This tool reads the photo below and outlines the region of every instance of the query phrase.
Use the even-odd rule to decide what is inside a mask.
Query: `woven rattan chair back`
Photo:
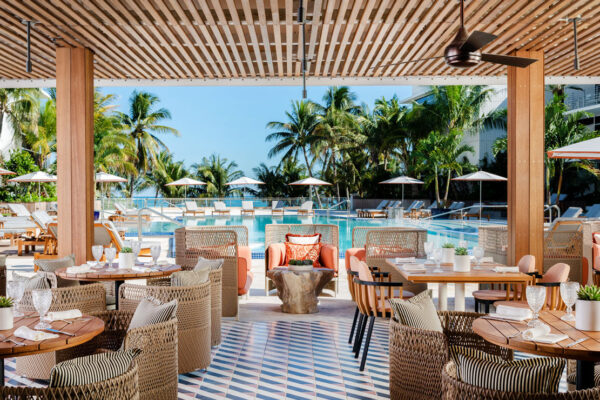
[[[147,297],[152,297],[164,303],[177,299],[178,340],[178,370],[180,374],[207,368],[211,361],[211,316],[210,311],[211,295],[210,291],[211,285],[210,281],[198,286],[183,286],[171,287],[169,278],[149,280],[148,285],[124,284],[119,289],[119,306],[122,311],[135,311],[140,301]]]
[[[367,236],[370,231],[414,231],[414,228],[390,227],[378,227],[360,226],[354,228],[352,232],[352,248],[362,248],[366,246],[367,242]]]
[[[460,381],[457,377],[457,369],[455,363],[451,361],[444,366],[442,373],[442,380],[443,400],[450,400],[476,399],[495,400],[585,400],[600,399],[600,387],[595,387],[590,389],[574,391],[551,393],[536,393],[508,392],[488,389],[471,385]]]
[[[176,263],[184,269],[192,269],[196,264],[199,256],[210,259],[224,259],[222,270],[221,285],[222,317],[237,317],[238,313],[238,243],[236,231],[219,229],[198,229],[180,228],[175,231],[176,243]],[[239,227],[245,230],[247,239],[247,227]]]

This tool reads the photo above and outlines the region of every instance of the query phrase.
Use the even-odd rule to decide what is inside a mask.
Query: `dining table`
[[[555,343],[543,343],[524,339],[521,333],[528,328],[526,321],[514,321],[490,318],[485,316],[477,319],[473,322],[473,331],[487,341],[499,346],[526,353],[544,356],[560,357],[577,361],[576,385],[578,390],[590,388],[595,386],[594,377],[595,362],[600,362],[600,332],[584,331],[576,329],[574,321],[564,321],[560,319],[566,311],[547,310],[539,313],[539,320],[548,325],[552,334],[565,334],[568,338]]]
[[[26,312],[23,316],[14,318],[13,323],[13,328],[8,330],[0,330],[0,386],[4,386],[4,360],[8,358],[33,355],[67,349],[89,341],[100,334],[104,331],[104,321],[100,318],[84,315],[78,318],[66,320],[62,320],[49,322],[52,328],[66,333],[57,333],[58,337],[39,341],[34,341],[21,338],[14,335],[14,331],[21,326],[26,326],[33,329],[39,321],[39,314],[32,312]]]
[[[533,278],[529,275],[519,272],[497,272],[493,269],[497,267],[505,267],[505,265],[493,262],[489,263],[482,263],[479,265],[472,265],[470,271],[466,272],[462,272],[454,271],[452,264],[440,264],[439,266],[424,259],[416,259],[412,262],[407,263],[406,261],[396,262],[396,258],[390,258],[385,260],[390,266],[400,273],[405,280],[415,283],[430,283],[438,285],[438,307],[440,311],[446,311],[448,308],[448,284],[454,284],[455,293],[454,300],[454,309],[457,311],[465,311],[465,284],[469,283],[486,284],[499,284],[506,283],[526,285],[530,283]],[[419,269],[405,267],[406,264],[423,266]],[[435,271],[439,268],[441,272]]]

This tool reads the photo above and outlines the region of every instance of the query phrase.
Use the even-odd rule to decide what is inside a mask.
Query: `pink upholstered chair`
[[[497,301],[508,300],[522,300],[522,291],[521,284],[512,289],[510,284],[506,284],[506,289],[486,289],[473,292],[473,296],[475,300],[475,312],[479,312],[479,308],[481,304],[485,304],[485,312],[489,314],[489,306]],[[531,255],[525,255],[518,262],[519,271],[526,274],[530,274],[535,273],[535,256]]]

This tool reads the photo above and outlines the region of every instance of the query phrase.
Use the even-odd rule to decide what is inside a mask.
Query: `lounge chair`
[[[312,201],[304,201],[306,202],[302,203],[300,207],[297,211],[298,215],[303,214],[301,215],[306,215],[313,214],[314,216],[313,203]]]
[[[561,218],[575,218],[579,217],[582,213],[583,212],[582,208],[578,207],[569,207],[561,216]]]
[[[8,206],[14,216],[21,217],[29,217],[32,215],[31,214],[23,204],[19,204],[11,203],[12,204],[8,204]]]
[[[230,210],[227,208],[226,204],[222,201],[215,201],[214,204],[214,209],[213,213],[215,214],[224,215],[228,215],[230,214]]]
[[[44,249],[43,254],[49,255],[53,255],[57,254],[57,224],[54,218],[53,218],[45,211],[34,211],[30,216],[41,232],[33,241],[38,241],[44,243]],[[27,241],[18,241],[18,255],[22,255],[22,246],[27,244]],[[34,246],[40,243],[30,243]]]
[[[482,218],[487,218],[488,222],[490,220],[490,216],[489,213],[484,215],[482,211],[483,205],[479,204],[479,203],[472,206],[463,213],[462,216],[464,218],[469,219],[472,217],[477,219],[481,217]],[[480,213],[481,210],[481,215]]]
[[[206,210],[198,208],[197,203],[194,201],[185,201],[185,206],[186,210],[184,211],[184,215],[190,214],[196,216],[194,215],[200,214],[204,215]]]
[[[448,209],[451,213],[449,216],[449,218],[457,219],[462,218],[462,210],[460,209],[464,208],[464,202],[453,202],[449,208]]]
[[[600,204],[595,204],[589,207],[588,207],[586,212],[585,213],[581,215],[581,217],[586,218],[600,218]]]
[[[282,215],[284,214],[284,205],[282,201],[272,201],[272,207],[271,209],[272,215],[277,215],[275,214]]]
[[[431,210],[436,209],[434,208],[439,208],[437,200],[436,200],[430,204],[426,209]]]
[[[118,254],[123,247],[130,247],[131,245],[129,240],[124,240],[122,236],[112,221],[107,221],[102,223],[95,223],[94,228],[94,244],[102,245],[105,247],[115,247]],[[156,244],[161,244],[158,242],[150,242],[142,241],[142,244],[139,256],[145,257],[151,254],[150,248]]]
[[[415,200],[409,207],[405,212],[406,213],[412,218],[417,218],[421,217],[421,210],[424,206],[424,202],[419,200]]]
[[[384,216],[388,216],[385,212],[385,207],[391,202],[388,200],[382,200],[379,204],[375,209],[357,209],[357,215],[358,217],[367,218],[373,218],[377,216],[383,214]]]
[[[242,201],[242,205],[241,212],[242,215],[247,214],[249,214],[254,215],[255,211],[254,206],[252,201]]]
[[[115,214],[108,219],[114,221],[125,221],[129,219],[134,219],[138,217],[139,213],[138,209],[127,209],[120,204],[115,202]],[[146,220],[150,220],[150,215],[147,210],[142,212],[141,216]]]

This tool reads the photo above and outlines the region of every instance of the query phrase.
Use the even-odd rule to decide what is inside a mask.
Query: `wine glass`
[[[96,261],[96,265],[97,267],[100,263],[100,259],[101,259],[104,252],[104,247],[101,245],[95,245],[93,246],[92,247],[92,254],[94,258]]]
[[[24,294],[25,288],[25,281],[21,280],[15,280],[7,282],[7,294],[13,301],[13,317],[19,317],[24,315],[22,312],[18,311],[18,306]]]
[[[436,248],[433,252],[433,254],[434,260],[436,264],[436,268],[432,271],[435,273],[441,273],[445,271],[441,268],[441,263],[443,255],[443,252],[441,248]]]
[[[484,249],[476,245],[473,249],[473,255],[475,259],[476,265],[473,269],[479,270],[483,268],[480,265],[482,259],[484,255]]]
[[[51,289],[33,289],[32,292],[32,298],[35,309],[39,313],[40,319],[39,323],[34,326],[34,329],[46,329],[51,328],[51,325],[45,321],[45,316],[49,309],[51,305],[52,301],[52,293]]]
[[[434,243],[430,241],[426,241],[424,244],[424,250],[426,254],[427,258],[427,262],[429,260],[433,251],[434,247]]]
[[[561,317],[561,320],[566,321],[575,321],[575,317],[572,312],[572,308],[575,303],[577,299],[577,292],[579,291],[580,285],[578,282],[560,282],[560,291],[561,297],[567,308],[566,314]]]
[[[529,321],[528,326],[532,327],[536,326],[539,320],[539,313],[543,306],[546,300],[546,288],[542,286],[527,286],[526,291],[526,296],[528,304],[531,309],[533,313],[533,319]]]
[[[112,269],[113,267],[113,262],[116,257],[116,248],[112,247],[109,247],[104,250],[104,252],[108,265],[108,269]]]
[[[161,252],[161,248],[160,244],[155,244],[157,245],[152,245],[150,249],[153,262],[153,265],[157,265],[158,258],[160,257]]]
[[[136,263],[137,262],[137,258],[141,250],[142,244],[142,242],[140,241],[133,241],[132,239],[131,243],[131,247],[135,258]]]

